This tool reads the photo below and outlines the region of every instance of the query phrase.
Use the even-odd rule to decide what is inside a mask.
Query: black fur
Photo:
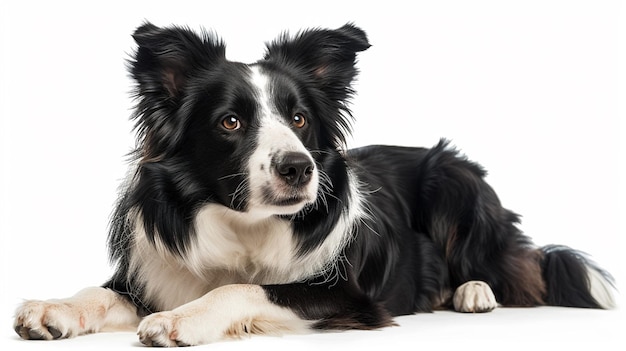
[[[484,181],[485,171],[442,141],[432,149],[383,146],[373,146],[341,152],[351,128],[351,116],[347,104],[352,92],[351,84],[356,74],[356,54],[370,46],[364,31],[350,24],[335,30],[313,29],[291,36],[286,34],[269,44],[264,59],[254,64],[272,79],[274,104],[283,116],[303,111],[309,123],[305,129],[295,131],[322,173],[320,201],[295,214],[280,217],[290,223],[301,256],[320,246],[351,206],[357,206],[351,197],[350,173],[359,178],[367,215],[352,227],[351,240],[330,270],[293,283],[263,285],[270,301],[291,308],[303,318],[316,321],[315,328],[375,328],[391,324],[393,316],[449,307],[451,292],[470,279],[488,282],[500,304],[512,306],[558,305],[600,308],[600,304],[591,296],[586,268],[600,270],[570,249],[538,249],[517,227],[520,216],[502,207],[493,189]],[[192,224],[199,208],[212,202],[245,213],[249,205],[246,190],[246,163],[256,145],[258,97],[247,82],[249,66],[225,60],[225,45],[211,34],[198,35],[183,27],[160,28],[146,23],[134,33],[138,48],[130,64],[130,73],[137,83],[137,169],[123,191],[112,222],[109,243],[117,271],[105,286],[129,297],[146,314],[158,309],[143,297],[143,281],[130,267],[134,216],[140,211],[142,224],[153,244],[158,240],[174,255],[185,256],[196,234]],[[216,127],[224,115],[240,116],[244,133],[227,133]]]

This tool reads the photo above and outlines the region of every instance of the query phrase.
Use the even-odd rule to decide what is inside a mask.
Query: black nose
[[[288,184],[292,186],[301,186],[306,184],[310,181],[314,169],[314,165],[308,155],[297,152],[290,152],[283,155],[279,162],[276,163],[275,168],[279,176]]]

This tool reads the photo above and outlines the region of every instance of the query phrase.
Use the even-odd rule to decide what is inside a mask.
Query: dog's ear
[[[134,31],[133,37],[138,45],[134,58],[131,62],[131,74],[139,85],[139,94],[155,94],[160,95],[164,98],[176,98],[180,96],[189,77],[195,70],[209,67],[225,57],[225,46],[220,40],[205,32],[200,36],[187,28],[175,27],[161,28],[149,23],[145,23]]]
[[[326,121],[322,124],[326,132],[320,134],[339,149],[345,147],[347,137],[350,133],[351,129],[350,111],[347,105],[347,101],[353,92],[351,84],[358,71],[355,66],[357,53],[368,49],[370,45],[364,31],[351,24],[347,24],[337,30],[315,29],[302,32],[293,37],[285,34],[267,45],[267,51],[264,58],[266,63],[271,66],[280,67],[290,71],[306,84],[316,87],[321,91],[319,108],[326,109],[319,112],[319,117]]]
[[[319,84],[322,89],[328,93],[332,99],[345,100],[351,93],[350,84],[358,72],[355,67],[356,59],[356,53],[367,50],[370,46],[365,31],[349,23],[336,30],[315,29],[301,32],[292,38],[286,33],[268,45],[264,60],[303,71]]]
[[[184,121],[175,116],[185,95],[188,81],[199,70],[208,69],[225,59],[225,45],[214,36],[204,32],[199,35],[187,28],[175,27],[161,28],[149,23],[145,23],[134,31],[133,37],[138,46],[129,63],[129,71],[137,83],[136,92],[138,103],[136,109],[137,128],[142,144],[140,157],[146,162],[157,160],[179,140]]]

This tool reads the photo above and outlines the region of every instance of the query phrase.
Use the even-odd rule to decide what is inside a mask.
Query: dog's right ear
[[[141,144],[140,148],[142,161],[147,162],[157,161],[180,140],[183,126],[185,122],[177,112],[187,91],[188,82],[199,70],[208,69],[225,59],[225,45],[213,35],[203,32],[200,36],[188,28],[176,27],[161,28],[146,22],[134,32],[133,37],[138,46],[129,63],[129,71],[137,83],[136,90],[137,104],[135,118]]]
[[[187,28],[175,27],[161,28],[149,23],[145,23],[134,31],[133,37],[138,46],[131,64],[131,74],[139,85],[139,94],[154,94],[159,95],[163,98],[177,98],[181,96],[188,79],[195,69],[206,68],[220,60],[225,58],[225,45],[220,40],[205,32],[200,36]]]

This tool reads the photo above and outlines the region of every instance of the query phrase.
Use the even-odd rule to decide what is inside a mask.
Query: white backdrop
[[[42,344],[19,343],[11,329],[13,308],[24,298],[65,297],[86,286],[101,284],[111,273],[105,249],[107,225],[119,184],[126,171],[125,156],[134,145],[129,118],[132,104],[125,62],[133,48],[132,31],[146,19],[158,25],[178,24],[215,30],[227,43],[229,59],[252,63],[262,56],[265,43],[283,31],[314,27],[338,27],[350,21],[366,30],[373,47],[359,55],[360,74],[352,107],[357,120],[351,147],[374,143],[431,146],[442,136],[489,170],[488,178],[505,206],[523,215],[522,229],[540,244],[561,243],[589,252],[622,283],[626,280],[623,251],[626,213],[624,180],[626,63],[624,5],[618,1],[382,1],[236,1],[220,2],[179,0],[114,3],[51,1],[28,2],[4,1],[1,6],[0,76],[1,136],[0,223],[2,270],[0,280],[0,344],[11,343],[11,349],[25,349]],[[421,338],[445,336],[452,325],[455,333],[471,330],[458,316],[443,313],[402,318],[407,326],[375,334],[377,339],[354,338],[369,346],[387,339],[408,340],[427,324],[433,331]],[[560,309],[524,314],[527,324],[514,322],[493,313],[485,326],[505,333],[555,313],[557,333],[571,327],[565,320],[586,330],[589,318],[599,318],[609,329],[625,320],[621,309],[605,314],[583,311],[571,318]],[[288,339],[257,338],[241,345],[332,346],[339,335],[316,338]],[[106,338],[97,337],[52,344],[65,347],[83,347],[95,341],[108,347]],[[134,346],[135,336],[123,335],[117,344]],[[432,328],[442,315],[452,320],[440,329]]]

